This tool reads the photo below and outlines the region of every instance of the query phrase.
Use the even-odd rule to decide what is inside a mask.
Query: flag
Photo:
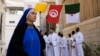
[[[56,23],[54,24],[58,23],[60,14],[62,7],[62,5],[50,5],[49,11],[47,17],[47,22]]]
[[[37,3],[35,7],[36,11],[39,12],[45,12],[46,9],[48,5],[45,3]]]
[[[75,4],[65,5],[65,9],[66,19],[66,23],[80,23],[80,3]]]

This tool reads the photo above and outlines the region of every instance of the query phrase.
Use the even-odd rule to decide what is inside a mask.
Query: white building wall
[[[5,28],[5,41],[6,43],[5,47],[7,48],[9,42],[11,38],[13,32],[17,24],[21,17],[21,15],[16,15],[18,14],[12,15],[8,13],[6,13]],[[10,23],[10,21],[14,21],[16,23]]]
[[[4,47],[5,43],[3,39],[4,39],[3,34],[4,36],[3,32],[4,34],[4,26],[5,22],[4,24],[5,16],[5,8],[6,10],[5,5],[5,0],[0,0],[0,21],[2,20],[2,26],[0,24],[1,29],[0,38],[1,36],[0,45],[0,56],[3,55],[4,51],[5,51]],[[2,53],[1,51],[2,48]],[[0,23],[1,23],[1,22],[0,22]]]

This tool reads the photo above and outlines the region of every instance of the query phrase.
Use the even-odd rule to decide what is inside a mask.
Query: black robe
[[[8,48],[6,56],[30,56],[24,51],[23,46],[23,42],[24,36],[26,29],[28,26],[28,24],[24,23],[23,25],[19,26],[18,25],[14,32],[10,42]],[[35,26],[33,24],[33,26],[37,32],[38,33],[41,46],[41,56],[44,56],[44,52],[43,51],[45,48],[45,42],[43,38],[41,36],[39,32]]]

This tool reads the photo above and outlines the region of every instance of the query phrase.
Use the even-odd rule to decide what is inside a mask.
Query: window
[[[23,9],[16,8],[14,9],[15,8],[11,9],[13,8],[9,9],[9,14],[13,14],[22,15],[23,13]]]
[[[9,9],[9,14],[16,14],[16,10],[14,9]]]
[[[9,21],[9,23],[15,23],[15,21]]]
[[[23,11],[22,10],[18,10],[17,13],[18,15],[22,15],[23,13]]]

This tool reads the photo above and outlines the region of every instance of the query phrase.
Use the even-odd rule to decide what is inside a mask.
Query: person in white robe
[[[62,39],[61,36],[61,32],[58,33],[59,41],[59,52],[60,54],[59,55],[61,56],[62,52],[62,41],[61,43]]]
[[[49,56],[49,43],[48,34],[45,32],[43,37],[45,41],[46,45],[45,54],[46,52],[45,56]]]
[[[78,56],[84,56],[84,53],[82,45],[83,43],[83,35],[80,31],[80,30],[77,26],[76,31],[76,39],[75,37],[76,43],[77,55]]]
[[[48,46],[48,54],[49,52],[48,56],[54,56],[54,48],[52,44],[52,40],[51,35],[52,37],[51,32],[48,36],[49,45]]]
[[[49,45],[52,46],[54,51],[53,53],[55,54],[53,56],[59,56],[59,38],[58,35],[55,33],[55,30],[53,28],[50,28],[50,32],[51,34],[50,33],[48,37],[49,37]],[[51,51],[52,52],[52,51]],[[52,54],[52,53],[51,53]]]
[[[58,32],[60,33],[58,34],[60,38],[59,43],[60,55],[61,56],[69,56],[68,52],[68,48],[66,36],[65,38],[62,33]]]
[[[71,49],[71,56],[77,56],[77,54],[76,51],[77,53],[76,47],[75,36],[76,38],[75,33],[75,31],[72,31],[72,35],[71,39],[72,37]]]
[[[71,51],[72,53],[71,47],[72,41],[71,34],[68,34],[67,42],[68,46],[68,52],[69,56],[71,56]]]

